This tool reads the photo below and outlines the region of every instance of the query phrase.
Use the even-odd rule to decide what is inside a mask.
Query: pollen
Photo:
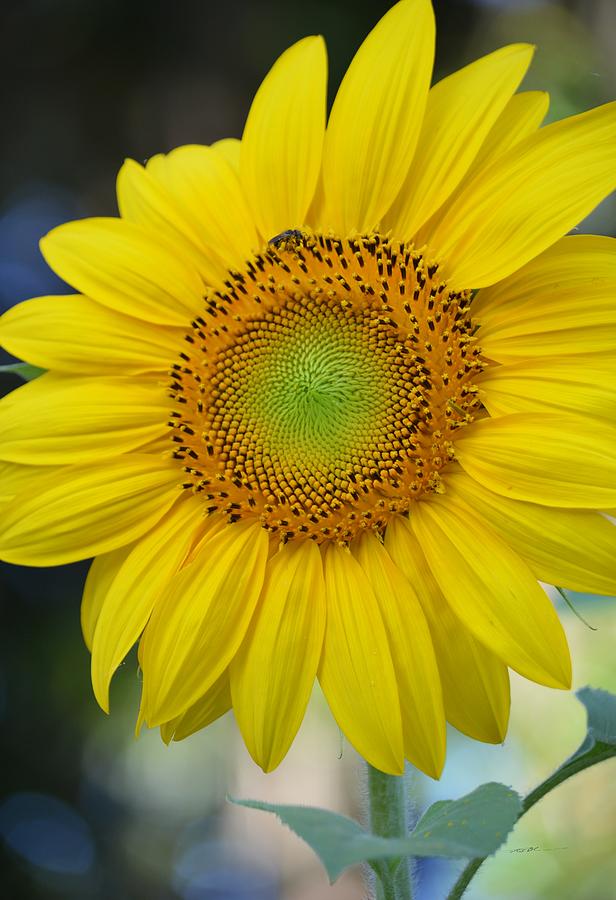
[[[291,230],[273,240],[240,271],[230,272],[224,289],[206,294],[202,315],[193,322],[171,371],[172,410],[169,423],[174,455],[183,471],[183,487],[202,496],[206,511],[223,513],[231,522],[251,516],[284,541],[303,538],[348,543],[363,528],[384,529],[392,516],[405,511],[422,493],[442,491],[439,472],[454,456],[455,432],[475,418],[481,408],[473,381],[485,365],[473,333],[470,292],[449,291],[436,265],[411,246],[374,233],[348,238]]]

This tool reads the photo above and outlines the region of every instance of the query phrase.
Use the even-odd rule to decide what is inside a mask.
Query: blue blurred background
[[[136,661],[130,658],[115,678],[110,719],[95,704],[89,687],[89,657],[79,633],[79,601],[87,563],[43,571],[0,565],[0,594],[3,621],[0,664],[0,719],[2,734],[0,769],[0,895],[11,900],[51,898],[142,900],[355,900],[366,895],[359,871],[347,873],[331,888],[308,849],[267,815],[227,805],[226,793],[281,802],[312,803],[361,817],[363,789],[360,761],[342,739],[317,691],[293,750],[277,772],[265,777],[248,758],[230,715],[186,742],[165,748],[156,732],[132,739],[139,688]],[[136,0],[6,0],[0,10],[0,65],[3,88],[0,182],[0,311],[28,297],[67,290],[45,266],[37,247],[39,237],[56,224],[85,215],[115,215],[114,176],[126,156],[140,160],[183,143],[208,143],[223,137],[240,135],[253,92],[278,53],[308,33],[324,33],[329,47],[331,95],[361,39],[391,4],[374,0],[289,0],[153,3]],[[538,44],[537,58],[524,86],[552,92],[551,118],[560,118],[616,97],[616,3],[612,0],[434,0],[438,23],[436,78],[505,43],[522,40]],[[608,762],[576,778],[535,808],[477,879],[469,898],[569,898],[599,900],[616,896],[614,769]],[[441,783],[415,777],[415,815],[436,799],[456,796],[491,778],[526,792],[574,749],[584,732],[584,712],[573,696],[529,685],[514,675],[512,725],[504,747],[479,746],[451,730],[448,763]],[[597,631],[589,630],[557,599],[574,653],[576,687],[587,683],[615,690],[613,600],[577,596],[575,602]],[[419,867],[419,900],[439,900],[460,866],[426,860]],[[616,221],[614,201],[609,199],[581,229],[612,234]],[[4,374],[0,392],[9,392],[19,381]]]

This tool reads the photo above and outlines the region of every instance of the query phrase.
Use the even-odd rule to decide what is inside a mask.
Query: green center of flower
[[[270,321],[264,323],[272,337],[258,352],[249,345],[246,367],[250,372],[245,384],[245,391],[237,394],[254,412],[262,438],[288,453],[302,452],[311,460],[333,460],[369,432],[374,415],[382,404],[382,382],[375,356],[369,353],[368,324],[358,319],[327,314],[320,317],[310,310],[308,316],[301,305],[294,303],[295,309],[284,308],[282,322]],[[240,353],[240,366],[245,362]]]
[[[391,328],[380,323],[378,314],[367,311],[339,311],[327,303],[317,304],[287,300],[280,308],[246,323],[245,331],[219,355],[220,365],[213,380],[213,399],[210,431],[224,436],[223,456],[241,459],[247,471],[255,471],[255,464],[266,456],[277,458],[291,469],[296,459],[305,467],[329,477],[339,467],[352,464],[353,457],[371,455],[383,437],[392,436],[397,424],[391,414],[394,399],[390,385],[393,370],[405,365],[390,334]]]
[[[194,322],[179,362],[173,367],[172,395],[177,404],[170,422],[176,455],[189,478],[185,486],[207,497],[209,511],[223,511],[233,520],[249,515],[258,517],[264,526],[288,539],[304,535],[317,540],[349,541],[361,526],[383,527],[391,515],[404,511],[421,492],[439,489],[438,471],[451,459],[453,432],[468,420],[477,401],[470,380],[482,366],[471,333],[468,295],[449,293],[443,283],[435,281],[436,266],[428,266],[412,248],[370,234],[353,242],[315,235],[303,243],[271,248],[247,263],[245,272],[231,273],[227,292],[213,292],[207,299],[204,315]]]

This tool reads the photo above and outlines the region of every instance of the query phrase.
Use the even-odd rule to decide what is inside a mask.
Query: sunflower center
[[[394,345],[375,315],[365,311],[342,313],[330,304],[287,300],[277,309],[247,323],[246,329],[231,346],[220,354],[222,365],[214,380],[214,407],[210,428],[226,446],[222,453],[237,460],[237,450],[248,469],[256,462],[255,453],[287,460],[290,465],[296,457],[308,469],[327,467],[332,470],[351,454],[378,441],[379,433],[375,426],[375,416],[386,429],[389,394],[386,370],[396,365]]]
[[[435,278],[437,270],[410,247],[372,234],[348,241],[321,235],[306,235],[266,249],[239,272],[232,272],[225,291],[212,292],[186,339],[188,344],[173,368],[171,394],[176,404],[170,420],[175,457],[183,461],[186,488],[205,495],[208,511],[224,511],[233,521],[246,515],[259,518],[263,526],[289,539],[303,535],[318,540],[349,541],[362,526],[384,527],[391,515],[404,511],[425,490],[439,490],[439,470],[451,459],[454,431],[470,419],[477,403],[471,379],[483,366],[471,335],[468,295],[448,292],[445,284]]]

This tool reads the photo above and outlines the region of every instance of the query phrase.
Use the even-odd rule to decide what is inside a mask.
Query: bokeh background
[[[97,708],[89,688],[89,657],[79,631],[79,600],[87,563],[48,570],[0,566],[2,625],[0,668],[0,895],[8,900],[55,898],[143,900],[354,900],[368,896],[359,871],[350,871],[332,888],[309,850],[270,816],[228,805],[225,795],[314,804],[361,817],[364,791],[360,761],[341,737],[318,692],[291,753],[276,773],[265,777],[248,758],[230,715],[188,741],[165,748],[156,732],[132,738],[139,685],[135,658],[129,659],[115,678],[110,719]],[[0,77],[3,88],[0,182],[0,311],[28,297],[67,290],[46,267],[37,249],[38,238],[58,223],[87,215],[115,215],[114,176],[126,156],[140,160],[183,143],[208,143],[227,136],[240,136],[252,95],[278,53],[307,33],[324,33],[331,57],[330,96],[365,33],[392,4],[378,0],[249,0],[152,2],[141,0],[4,0],[0,8]],[[616,3],[612,0],[434,0],[438,23],[436,78],[509,41],[529,41],[538,45],[536,60],[524,86],[551,91],[553,120],[616,97]],[[616,895],[614,766],[606,762],[572,780],[536,807],[474,883],[469,898],[606,900]],[[439,784],[420,776],[413,781],[415,816],[437,798],[455,797],[488,780],[500,780],[524,792],[546,776],[582,739],[585,714],[573,696],[530,685],[513,675],[513,721],[504,747],[480,746],[451,730],[448,764]],[[586,627],[556,598],[573,647],[576,687],[587,683],[616,690],[613,659],[615,603],[607,598],[571,597],[596,631]],[[431,859],[419,865],[419,900],[439,900],[460,865]],[[608,199],[581,229],[610,235],[616,228],[616,208]],[[3,374],[0,389],[5,394],[19,383]]]

